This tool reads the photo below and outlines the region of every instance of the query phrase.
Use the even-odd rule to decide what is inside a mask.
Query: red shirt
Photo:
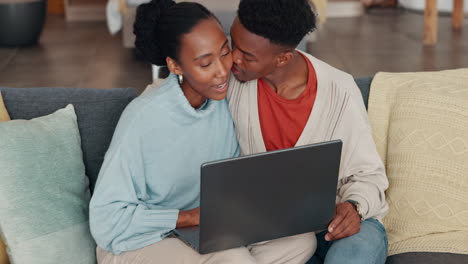
[[[315,101],[317,89],[317,79],[315,70],[309,60],[303,56],[307,63],[309,72],[307,86],[303,93],[295,99],[291,100],[286,99],[280,96],[262,79],[258,79],[258,106],[260,123],[264,142],[267,151],[289,148],[295,146],[309,118]]]

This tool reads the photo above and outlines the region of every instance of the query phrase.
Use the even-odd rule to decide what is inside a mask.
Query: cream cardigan
[[[338,70],[308,54],[304,53],[314,66],[317,76],[318,83],[316,99],[313,109],[304,129],[296,145],[299,146],[337,139],[341,139],[343,143],[342,155],[340,168],[336,203],[348,200],[355,200],[361,204],[365,218],[374,218],[382,220],[389,208],[385,199],[385,191],[388,187],[388,182],[383,164],[378,154],[372,136],[367,114],[360,91],[351,75]],[[257,80],[244,83],[238,82],[232,75],[230,79],[228,97],[231,112],[235,123],[242,156],[266,151],[260,126],[257,99]]]

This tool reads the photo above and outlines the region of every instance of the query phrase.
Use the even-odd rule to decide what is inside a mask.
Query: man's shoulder
[[[259,80],[254,80],[246,82],[242,82],[236,79],[232,72],[229,78],[228,92],[226,97],[228,102],[231,103],[231,100],[238,100],[241,98],[239,97],[244,97],[250,94],[251,93],[244,92],[240,92],[243,90],[247,91],[250,89],[248,88],[253,88],[257,86],[257,81]],[[255,92],[256,90],[252,91]]]
[[[317,74],[317,78],[325,78],[330,82],[348,82],[353,80],[353,76],[352,75],[333,66],[317,58],[310,54],[300,51],[302,54],[306,56],[312,64]]]
[[[334,67],[323,61],[307,53],[303,53],[310,61],[314,67],[317,75],[317,79],[320,85],[330,87],[334,87],[335,91],[341,92],[345,94],[350,94],[355,96],[360,95],[360,91],[355,82],[354,77],[350,74],[346,72]]]

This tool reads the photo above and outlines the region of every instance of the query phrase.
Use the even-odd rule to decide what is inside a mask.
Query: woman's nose
[[[220,63],[219,66],[218,72],[218,76],[220,79],[224,79],[227,78],[228,74],[230,70],[231,69],[227,69],[223,63]]]

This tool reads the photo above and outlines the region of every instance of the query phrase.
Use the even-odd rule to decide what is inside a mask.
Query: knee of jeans
[[[387,255],[386,248],[383,242],[377,241],[370,239],[350,239],[348,240],[344,239],[335,242],[326,255],[326,259],[328,263],[357,263],[361,264],[368,263],[384,263]]]
[[[368,242],[368,243],[373,244],[369,246],[375,248],[377,249],[381,247],[387,250],[388,244],[387,238],[387,234],[385,228],[382,223],[381,223],[374,219],[371,219],[374,221],[367,221],[365,222],[364,233],[365,231],[364,236]]]
[[[358,250],[357,251],[361,254],[371,256],[371,255],[375,255],[377,256],[383,254],[384,250],[386,255],[386,252],[387,248],[385,239],[383,237],[380,239],[371,239],[363,240],[359,242],[355,241],[355,246],[354,244],[355,249],[357,246]]]
[[[348,263],[384,263],[387,255],[387,244],[385,232],[375,223],[364,223],[361,227],[361,231],[353,236],[336,241],[327,253],[327,259],[341,260],[352,259],[355,260]]]
[[[361,239],[357,239],[352,241],[352,246],[356,251],[357,254],[361,256],[367,256],[372,257],[373,255],[376,261],[372,263],[379,263],[377,260],[387,256],[387,242],[384,234],[377,232],[372,235],[361,237]]]

